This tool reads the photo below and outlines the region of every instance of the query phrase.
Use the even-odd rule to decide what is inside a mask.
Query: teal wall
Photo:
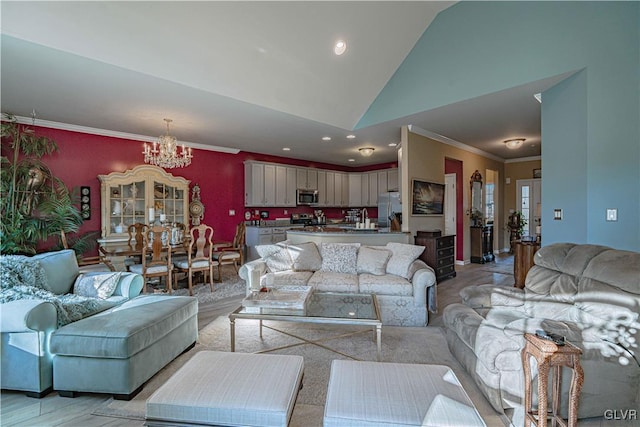
[[[357,127],[364,127],[568,72],[579,72],[543,94],[542,115],[543,223],[543,244],[560,241],[571,241],[603,244],[624,249],[640,250],[640,2],[459,2],[439,14],[371,106]],[[614,223],[605,221],[606,208],[618,208],[618,221]],[[553,222],[552,217],[553,208],[564,209],[564,220]]]

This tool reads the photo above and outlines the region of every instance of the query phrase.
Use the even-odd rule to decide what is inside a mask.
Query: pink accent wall
[[[198,183],[201,189],[201,199],[205,207],[203,222],[213,227],[215,231],[214,240],[232,240],[237,223],[244,220],[244,160],[254,160],[352,172],[361,172],[398,166],[396,162],[357,168],[353,168],[246,152],[231,154],[194,149],[194,155],[191,165],[184,168],[171,169],[167,171],[176,176],[181,176],[191,181],[191,185]],[[97,176],[115,171],[123,172],[143,163],[143,142],[111,137],[40,127],[36,127],[36,133],[53,139],[59,147],[59,152],[43,159],[54,175],[58,177],[70,188],[88,185],[91,189],[91,218],[82,225],[81,232],[100,230],[100,183]],[[285,208],[257,208],[269,211],[269,219],[288,216],[292,213],[312,213],[314,208],[308,207],[287,208],[289,215],[284,215]],[[327,208],[323,210],[327,218],[340,218],[344,216],[341,208]],[[369,209],[369,217],[377,217],[377,209]],[[229,209],[235,210],[235,216],[229,216]]]

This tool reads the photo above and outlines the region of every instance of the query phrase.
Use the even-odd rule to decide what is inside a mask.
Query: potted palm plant
[[[62,181],[54,176],[41,158],[57,151],[58,147],[52,139],[37,135],[33,129],[19,124],[14,116],[4,113],[1,128],[1,139],[2,149],[0,178],[0,254],[34,254],[38,243],[52,236],[59,236],[61,230],[68,232],[77,232],[83,221],[80,213],[74,204],[71,193]]]

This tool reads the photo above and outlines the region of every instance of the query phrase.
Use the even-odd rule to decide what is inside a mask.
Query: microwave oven
[[[297,192],[297,205],[308,205],[306,206],[318,204],[318,190],[298,189]]]

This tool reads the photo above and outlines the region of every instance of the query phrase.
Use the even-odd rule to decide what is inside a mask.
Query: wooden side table
[[[514,281],[515,279],[514,287],[521,288],[521,289],[525,287],[525,282],[526,276],[529,270],[534,264],[534,255],[540,248],[540,244],[536,242],[530,242],[514,241],[513,244],[515,249],[514,262]]]
[[[580,363],[581,349],[568,342],[563,346],[559,346],[551,341],[542,339],[533,334],[524,333],[525,345],[522,351],[522,357],[525,385],[524,403],[525,417],[524,427],[530,427],[532,421],[539,427],[546,427],[548,414],[548,398],[547,394],[550,369],[553,368],[554,375],[552,387],[551,417],[553,426],[557,423],[562,426],[577,427],[577,414],[579,400],[584,378],[583,370]],[[563,420],[560,414],[562,366],[572,369],[572,380],[569,395],[568,423]],[[532,356],[538,363],[538,407],[537,416],[533,413],[532,406],[531,373],[529,361]]]

